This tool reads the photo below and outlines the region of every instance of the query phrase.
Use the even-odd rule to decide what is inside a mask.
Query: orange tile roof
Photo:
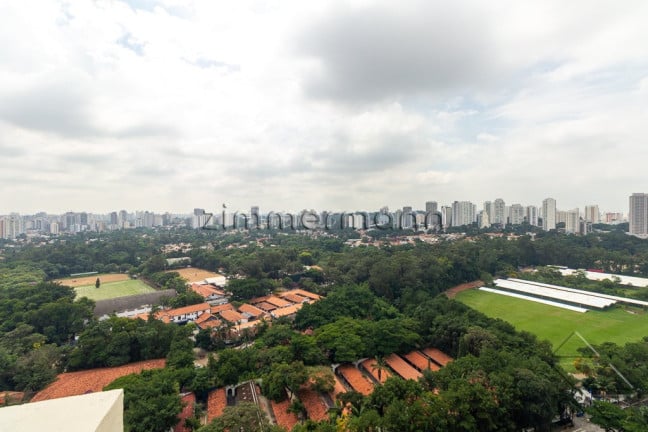
[[[373,390],[373,384],[357,369],[352,365],[342,365],[336,369],[355,391],[356,391],[364,395],[369,395]]]
[[[223,295],[222,291],[218,290],[208,285],[191,284],[191,290],[196,293],[200,295],[204,298],[206,298],[213,295]]]
[[[406,362],[402,358],[395,354],[391,354],[391,355],[385,358],[385,361],[391,369],[399,375],[404,379],[408,379],[417,380],[423,375],[411,366]]]
[[[309,298],[313,300],[317,300],[321,299],[321,296],[317,294],[301,289],[300,290],[299,288],[288,291],[289,292],[300,296]]]
[[[361,363],[361,366],[373,377],[378,381],[384,383],[388,378],[393,375],[385,368],[379,374],[379,370],[377,368],[375,359],[367,359]],[[378,378],[380,374],[380,379]]]
[[[202,311],[211,311],[211,306],[207,303],[201,303],[199,304],[191,305],[179,308],[160,311],[163,314],[169,316],[178,316],[197,312]]]
[[[292,305],[285,307],[277,309],[271,312],[271,315],[276,318],[287,316],[294,314],[301,309],[302,305],[303,304],[294,304],[296,305]]]
[[[437,348],[425,348],[423,351],[425,354],[441,366],[445,366],[454,359]]]
[[[421,371],[428,369],[435,371],[439,370],[440,368],[438,365],[420,352],[418,351],[413,351],[402,356]]]
[[[255,317],[261,316],[261,315],[265,314],[265,312],[257,307],[254,306],[249,304],[243,304],[238,308],[239,312],[243,313],[247,313]]]
[[[218,388],[218,389],[211,391],[208,396],[207,407],[207,417],[209,422],[215,418],[221,416],[224,410],[227,405],[227,399],[226,392],[224,388]]]
[[[220,316],[225,320],[232,323],[237,323],[241,322],[241,320],[245,319],[240,313],[234,310],[225,310],[220,312]]]
[[[290,292],[285,293],[281,294],[281,297],[293,303],[302,303],[306,301],[309,301],[310,299],[295,294]]]
[[[218,328],[222,326],[223,322],[221,320],[217,319],[213,319],[208,321],[197,324],[199,328],[204,329]]]
[[[157,359],[138,362],[111,368],[101,368],[82,371],[65,373],[58,375],[57,380],[35,395],[31,402],[41,401],[69,396],[82,395],[89,392],[100,392],[106,386],[116,379],[123,376],[141,372],[142,370],[163,368],[165,364],[165,359]]]
[[[344,393],[348,391],[346,387],[344,386],[336,374],[334,377],[335,382],[333,391],[329,394],[332,399],[335,400],[335,399],[339,394]]]
[[[271,296],[266,299],[266,302],[276,306],[280,308],[286,307],[291,305],[291,303],[284,300],[278,297],[274,296]]]
[[[195,323],[198,325],[213,318],[216,318],[210,313],[204,313],[200,315],[194,322]]]
[[[218,313],[225,310],[234,310],[234,306],[230,303],[225,303],[225,304],[213,306],[211,308],[211,313],[214,314]]]
[[[192,392],[183,396],[182,397],[183,409],[179,415],[178,414],[179,421],[174,428],[174,432],[190,432],[193,430],[185,426],[185,420],[194,416],[194,405],[196,401],[195,395]]]
[[[303,404],[310,419],[314,421],[321,421],[328,418],[328,407],[321,398],[318,393],[306,386],[303,386],[298,392],[299,399]]]
[[[267,312],[270,312],[276,309],[277,309],[277,307],[271,304],[264,301],[265,302],[255,303],[255,305],[256,307],[261,309]]]
[[[287,411],[291,404],[290,400],[287,399],[278,403],[271,400],[271,404],[274,415],[278,425],[281,426],[287,430],[291,430],[299,421],[296,414]]]

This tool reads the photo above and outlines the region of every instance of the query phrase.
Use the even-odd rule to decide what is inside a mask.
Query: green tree
[[[266,431],[270,430],[270,424],[265,414],[258,408],[256,404],[247,402],[243,402],[233,406],[229,406],[224,409],[223,414],[215,419],[210,423],[199,429],[198,432],[225,432],[229,431],[256,432]]]
[[[100,278],[97,278],[95,282],[95,288],[98,288],[96,289],[100,288],[101,282],[100,283]]]

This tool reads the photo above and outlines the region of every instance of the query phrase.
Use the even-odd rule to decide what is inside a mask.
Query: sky
[[[540,205],[544,198],[553,197],[562,211],[597,203],[602,211],[628,212],[628,195],[648,189],[648,1],[433,1],[187,1],[183,0],[43,1],[0,1],[0,213],[136,210],[191,212],[195,206],[212,211],[260,206],[262,211],[321,210],[376,210],[384,206],[425,208],[425,201],[472,201],[481,209],[483,201],[503,198],[507,204]]]

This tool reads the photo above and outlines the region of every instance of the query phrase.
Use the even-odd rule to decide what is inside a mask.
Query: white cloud
[[[442,203],[466,199],[479,202],[501,196],[511,203],[538,204],[545,196],[555,196],[566,209],[597,201],[603,209],[626,211],[628,194],[648,188],[643,166],[647,156],[645,111],[648,65],[647,5],[640,1],[623,3],[545,2],[534,4],[510,1],[487,5],[468,0],[457,3],[412,1],[404,3],[373,1],[317,3],[289,1],[279,3],[154,0],[75,2],[47,0],[36,2],[10,2],[2,7],[0,26],[0,213],[19,211],[111,210],[120,208],[182,211],[225,201],[236,207],[353,209],[408,205],[419,207],[432,198]]]

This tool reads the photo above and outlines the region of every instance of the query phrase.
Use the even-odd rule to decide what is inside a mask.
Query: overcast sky
[[[628,211],[628,195],[648,190],[648,1],[563,1],[428,1],[372,2],[123,0],[119,1],[0,1],[0,213],[135,210],[190,212],[195,206],[218,212],[224,202],[230,209],[295,210],[304,208],[378,210],[381,206],[422,208],[428,199],[447,205],[455,200],[471,200],[481,208],[483,201],[502,197],[508,204],[539,205],[545,197],[554,197],[560,210],[598,203],[602,211]]]

